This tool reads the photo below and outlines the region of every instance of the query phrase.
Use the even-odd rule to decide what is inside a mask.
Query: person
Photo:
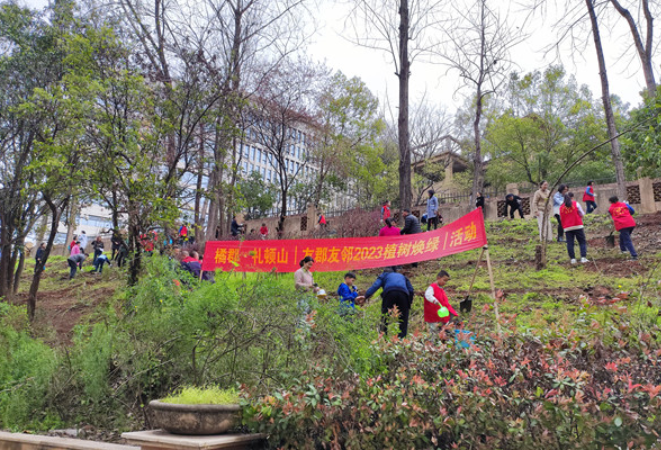
[[[101,238],[101,236],[97,236],[97,238],[92,242],[92,246],[94,250],[93,260],[93,264],[95,263],[97,256],[103,253],[104,249],[104,244]]]
[[[231,223],[231,234],[233,237],[237,237],[238,235],[242,233],[242,231],[245,226],[244,224],[239,224],[237,220],[235,214]]]
[[[75,277],[78,267],[82,267],[83,261],[87,258],[87,254],[83,252],[78,253],[70,256],[67,260],[68,264],[70,268],[70,273],[69,280],[71,280]]]
[[[339,312],[340,316],[343,316],[355,314],[355,304],[365,298],[358,295],[357,289],[354,284],[357,276],[352,272],[347,272],[344,277],[344,282],[339,285],[338,290],[338,294],[340,302],[340,307]]]
[[[123,267],[125,263],[128,256],[128,246],[125,240],[120,238],[120,246],[117,255],[117,266],[121,268],[122,267]]]
[[[74,240],[73,246],[71,246],[71,249],[70,256],[73,256],[81,253],[81,249],[78,240]]]
[[[442,269],[437,275],[436,282],[430,285],[425,292],[424,297],[424,319],[427,324],[430,334],[434,337],[438,337],[438,324],[441,323],[444,325],[450,321],[450,316],[444,317],[439,317],[438,312],[442,305],[447,308],[451,316],[458,317],[458,314],[450,304],[443,287],[450,278],[449,273]]]
[[[324,212],[319,212],[318,215],[318,222],[319,226],[322,231],[325,231],[327,224],[327,222],[324,214],[322,213]]]
[[[409,235],[421,233],[422,231],[420,224],[418,220],[408,209],[404,209],[402,213],[405,219],[405,223],[404,228],[400,230],[400,235]],[[418,262],[412,264],[412,267],[417,268],[418,266]]]
[[[548,242],[553,240],[552,226],[550,220],[552,209],[552,204],[550,201],[550,193],[549,186],[547,181],[542,181],[538,190],[534,194],[531,206],[531,214],[537,218],[540,240],[546,239]]]
[[[269,231],[267,225],[266,227],[266,223],[262,223],[262,225],[260,228],[260,235],[262,240],[266,240],[268,237]]]
[[[70,254],[72,250],[74,245],[76,245],[76,243],[78,239],[76,235],[74,235],[70,244],[69,243]]]
[[[400,232],[401,235],[409,235],[421,233],[422,231],[420,224],[418,220],[408,209],[404,209],[402,213],[405,219],[404,227]]]
[[[87,244],[88,244],[88,237],[85,231],[84,230],[80,233],[82,234],[79,236],[78,242],[80,246],[80,250],[83,252],[85,252]]]
[[[510,193],[506,195],[506,210],[505,212],[507,216],[509,209],[509,215],[511,219],[515,219],[514,218],[515,211],[518,211],[521,219],[523,219],[524,215],[522,207],[522,199],[518,196]]]
[[[379,232],[379,236],[399,236],[401,231],[398,227],[396,227],[391,218],[386,218],[385,221],[385,225]]]
[[[435,195],[435,191],[431,188],[428,192],[429,197],[427,200],[427,206],[426,210],[427,216],[427,231],[430,231],[432,226],[436,231],[438,224],[438,217],[439,204],[438,199]]]
[[[192,251],[190,254],[186,251],[182,251],[181,254],[182,259],[181,264],[181,268],[186,271],[190,273],[193,277],[199,279],[202,269],[201,263],[199,259],[199,255],[196,251]]]
[[[109,259],[103,252],[101,249],[101,253],[97,254],[93,262],[94,267],[93,271],[97,273],[102,273],[103,268],[104,264],[108,263],[108,266],[111,266],[111,263]]]
[[[390,202],[389,200],[386,200],[383,205],[381,211],[382,220],[385,222],[385,220],[391,217]]]
[[[565,242],[564,237],[564,233],[560,215],[559,210],[561,206],[565,200],[565,196],[568,192],[568,188],[565,184],[561,184],[558,188],[557,192],[553,195],[553,210],[554,216],[558,222],[557,233],[557,242]]]
[[[314,282],[313,274],[309,271],[314,263],[314,259],[310,256],[306,256],[304,259],[299,262],[300,268],[294,273],[295,287],[298,290],[304,292],[312,291],[316,293],[319,289],[317,285]]]
[[[45,254],[46,245],[45,243],[41,243],[36,252],[35,259],[35,267],[34,271],[36,272],[38,267],[40,263],[41,264],[44,258]]]
[[[118,229],[115,229],[111,238],[111,260],[113,260],[114,261],[118,254],[120,248],[122,244],[122,238],[120,233]]]
[[[381,327],[382,331],[387,334],[389,312],[396,306],[399,313],[398,319],[399,325],[399,331],[398,336],[403,339],[407,334],[409,313],[413,298],[414,292],[412,285],[408,278],[397,272],[397,266],[385,269],[370,288],[366,292],[365,298],[368,299],[380,289],[382,289],[381,295],[382,299],[381,312],[383,316]]]
[[[615,228],[619,233],[619,241],[620,251],[623,253],[629,252],[631,256],[631,260],[638,260],[638,255],[634,247],[631,239],[631,235],[636,225],[636,223],[632,216],[635,212],[631,206],[628,203],[620,202],[617,196],[613,196],[609,198],[610,205],[609,212],[614,224]]]
[[[179,230],[179,241],[180,245],[184,245],[183,244],[188,241],[188,229],[186,223],[183,223]]]
[[[594,181],[589,181],[585,189],[582,200],[586,203],[587,213],[588,214],[592,213],[596,208],[597,210],[597,205],[595,201],[595,195],[593,187]]]
[[[485,203],[485,199],[482,193],[478,192],[476,198],[476,203],[475,201],[476,207],[476,209],[481,207],[484,214]]]
[[[560,220],[563,226],[566,237],[566,241],[567,249],[571,264],[576,264],[576,260],[574,248],[574,240],[576,239],[579,244],[581,257],[580,262],[585,263],[590,262],[587,258],[587,245],[582,218],[584,215],[582,208],[573,198],[574,194],[570,192],[566,194],[564,203],[560,207]]]

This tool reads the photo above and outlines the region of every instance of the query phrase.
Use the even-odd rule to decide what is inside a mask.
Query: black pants
[[[430,230],[433,225],[434,230],[436,230],[438,225],[438,218],[439,217],[435,216],[430,218],[429,216],[427,219],[427,231],[431,231]]]
[[[382,296],[382,300],[381,311],[383,316],[381,329],[386,335],[387,333],[388,321],[390,320],[389,311],[396,306],[399,312],[398,322],[400,330],[398,336],[401,338],[405,337],[407,333],[409,313],[411,303],[409,294],[401,291],[391,291]]]
[[[510,211],[509,214],[511,219],[513,219],[516,211],[518,211],[521,219],[525,218],[524,217],[523,209],[521,205],[518,205],[516,208],[509,206]]]
[[[556,214],[554,215],[556,219],[558,224],[557,227],[557,235],[558,239],[559,239],[563,238],[564,234],[564,230],[562,226],[561,219],[559,214]]]
[[[70,276],[69,278],[70,280],[74,278],[76,274],[78,268],[78,264],[75,262],[69,259],[67,261],[70,268]]]
[[[574,230],[566,231],[567,243],[567,249],[570,259],[575,259],[574,242],[575,238],[579,244],[580,254],[582,258],[586,258],[587,254],[587,246],[585,234],[583,229]]]

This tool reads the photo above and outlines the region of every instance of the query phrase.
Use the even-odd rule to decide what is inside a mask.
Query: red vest
[[[382,209],[383,215],[383,217],[382,217],[384,221],[391,216],[390,207],[385,205],[384,205]]]
[[[447,324],[450,320],[450,316],[441,319],[438,315],[439,306],[430,302],[425,299],[424,304],[424,319],[426,323],[440,323]],[[458,316],[457,312],[452,307],[449,302],[444,290],[435,283],[431,285],[434,291],[434,296],[441,304],[443,306],[447,307],[451,314],[451,315]]]
[[[572,201],[572,208],[567,208],[564,203],[560,207],[560,217],[563,229],[567,231],[576,229],[583,228],[583,224],[581,216],[579,214],[577,205],[576,201]]]
[[[590,201],[594,202],[595,201],[595,197],[589,193],[589,190],[592,188],[589,186],[587,186],[584,193],[583,198],[582,200],[585,202]],[[593,189],[592,192],[594,192]]]
[[[324,215],[321,215],[319,220],[319,224],[324,225],[327,223]]]
[[[622,202],[618,202],[610,205],[609,212],[613,219],[616,230],[618,231],[622,229],[636,226],[635,221],[631,215],[629,210],[626,204]]]

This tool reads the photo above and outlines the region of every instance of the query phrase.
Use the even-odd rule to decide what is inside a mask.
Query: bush
[[[658,367],[661,348],[649,335],[641,336],[621,321],[616,331],[617,340],[609,344],[602,340],[600,326],[586,322],[586,327],[572,332],[551,329],[539,337],[525,332],[514,335],[500,335],[483,328],[477,346],[467,350],[456,348],[450,343],[431,344],[418,335],[399,343],[391,341],[375,343],[371,350],[381,358],[381,372],[365,378],[350,372],[339,378],[321,365],[301,376],[296,384],[261,398],[247,387],[244,393],[244,422],[251,430],[270,434],[269,443],[275,448],[307,449],[456,448],[492,449],[569,448],[599,449],[604,448],[658,448],[661,425],[661,383]]]

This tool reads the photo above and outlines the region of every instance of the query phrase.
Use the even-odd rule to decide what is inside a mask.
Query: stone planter
[[[157,426],[171,433],[189,435],[209,435],[226,433],[239,424],[240,406],[235,404],[225,405],[191,405],[164,403],[154,399],[148,404],[154,415]]]

